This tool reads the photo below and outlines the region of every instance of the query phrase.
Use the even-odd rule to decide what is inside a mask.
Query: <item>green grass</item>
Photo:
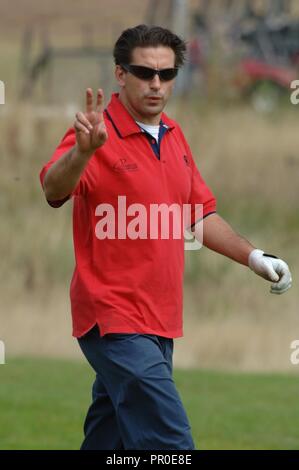
[[[273,374],[269,375],[214,372],[199,370],[175,370],[174,377],[191,423],[192,430],[197,449],[299,449],[299,377],[294,375]],[[82,439],[82,426],[89,403],[93,373],[87,364],[62,360],[38,359],[15,359],[0,367],[0,449],[78,449]]]

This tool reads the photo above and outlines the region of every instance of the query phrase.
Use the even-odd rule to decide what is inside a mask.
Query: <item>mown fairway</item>
[[[190,419],[196,446],[201,449],[299,449],[299,410],[298,401],[299,377],[294,375],[221,373],[198,370],[176,370],[174,376],[178,388]],[[5,365],[0,366],[0,449],[78,449],[82,438],[82,430],[83,422],[90,398],[90,388],[93,378],[93,373],[85,363],[40,359],[19,359],[10,361]]]

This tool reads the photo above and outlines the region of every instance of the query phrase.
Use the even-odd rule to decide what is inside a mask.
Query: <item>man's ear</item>
[[[121,85],[121,87],[125,86],[125,80],[126,72],[120,65],[116,65],[115,72],[115,77],[120,87]]]

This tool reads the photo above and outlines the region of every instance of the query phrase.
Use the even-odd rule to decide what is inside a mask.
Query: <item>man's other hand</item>
[[[272,282],[270,292],[276,294],[281,294],[287,291],[291,287],[292,283],[292,279],[290,271],[288,266],[286,262],[280,259],[273,255],[268,254],[259,249],[255,249],[249,254],[248,261],[248,265],[254,272],[270,282]]]

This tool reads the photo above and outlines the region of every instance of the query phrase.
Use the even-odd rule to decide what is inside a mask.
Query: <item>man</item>
[[[184,237],[162,236],[164,216],[150,226],[146,224],[153,205],[181,207],[185,204],[191,206],[189,223],[183,226],[192,230],[196,239],[201,240],[200,227],[203,223],[203,245],[247,266],[272,283],[271,292],[282,293],[291,286],[291,276],[285,262],[256,248],[238,234],[217,214],[215,197],[202,178],[194,162],[190,149],[178,124],[167,116],[163,110],[172,92],[178,68],[183,65],[186,48],[185,43],[173,33],[163,28],[140,25],[124,31],[116,42],[114,50],[115,76],[121,92],[113,94],[108,106],[104,111],[103,92],[100,88],[95,101],[91,89],[86,90],[86,111],[77,113],[73,128],[68,130],[51,159],[42,170],[40,176],[46,198],[52,207],[59,207],[70,198],[74,198],[73,221],[76,265],[71,284],[71,298],[74,336],[78,338],[81,349],[96,373],[92,402],[85,421],[85,438],[81,449],[186,449],[194,449],[189,422],[172,378],[173,338],[182,336],[182,293],[184,258]],[[200,218],[195,208],[196,203],[203,205]],[[133,218],[138,210],[143,217]]]

